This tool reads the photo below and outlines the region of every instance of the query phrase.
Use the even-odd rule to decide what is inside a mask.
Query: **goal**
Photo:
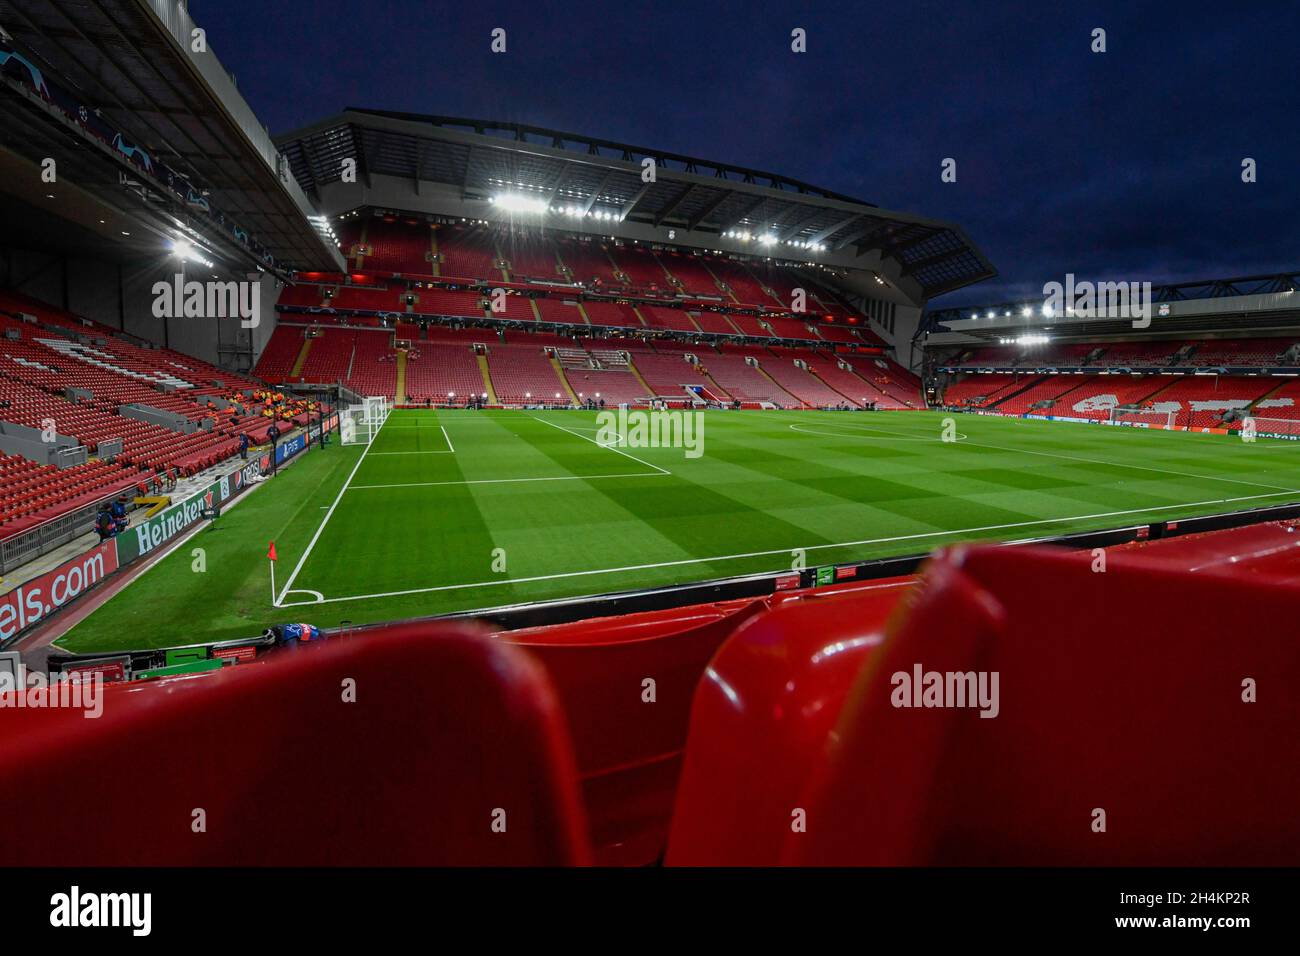
[[[340,436],[342,445],[370,444],[391,411],[391,401],[383,396],[365,397],[364,403],[349,405],[340,417]]]
[[[1300,440],[1300,419],[1275,418],[1252,416],[1248,416],[1242,421],[1235,424],[1234,430],[1240,429],[1242,433],[1247,433],[1247,422],[1251,424],[1255,435],[1265,437],[1280,437],[1295,440]]]
[[[1112,424],[1170,430],[1175,430],[1178,411],[1160,411],[1129,406],[1114,406],[1107,410],[1106,421]]]

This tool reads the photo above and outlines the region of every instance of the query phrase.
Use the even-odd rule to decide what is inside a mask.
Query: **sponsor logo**
[[[20,586],[0,597],[0,642],[4,642],[37,623],[93,587],[118,568],[119,560],[115,541],[111,540],[53,570]]]

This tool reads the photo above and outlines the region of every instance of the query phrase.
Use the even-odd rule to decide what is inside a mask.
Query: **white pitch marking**
[[[534,482],[586,480],[622,478],[653,477],[671,476],[666,472],[652,472],[648,473],[613,474],[609,475],[536,477],[524,478],[447,481],[352,486],[350,490],[372,490],[377,489],[465,485]]]
[[[306,561],[356,474],[372,448],[379,435],[390,420],[386,418],[379,428],[371,438],[371,442],[366,446],[340,491],[331,505],[294,569],[280,594],[277,606],[283,606],[283,600]]]
[[[943,441],[942,437],[924,436],[906,436],[892,431],[890,435],[898,435],[898,437],[886,437],[882,435],[869,435],[863,436],[871,440],[886,441],[939,442]],[[799,424],[790,424],[789,428],[800,433],[821,435],[827,437],[846,438],[857,437],[849,434],[820,431],[804,427]],[[825,423],[827,427],[859,427],[848,424]],[[968,437],[965,433],[956,433],[956,439],[964,443]]]
[[[804,546],[800,548],[784,548],[731,555],[686,559],[633,566],[579,571],[512,579],[501,579],[477,583],[448,585],[325,599],[324,603],[335,603],[464,589],[478,588],[654,569],[789,554],[796,550],[813,551],[968,534],[1047,524],[1055,524],[1136,514],[1152,514],[1166,511],[1274,497],[1284,494],[1300,494],[1300,488],[1277,493],[1221,499],[1075,516],[1051,518],[963,529],[956,529],[882,538]]]
[[[449,436],[445,427],[440,425],[440,427],[443,433],[444,437],[448,444],[450,453],[456,452]]]
[[[638,458],[611,445],[607,445],[572,430],[535,416],[530,415],[528,417],[590,442],[601,448],[605,448],[664,474],[672,474],[669,471],[651,463]]]
[[[962,446],[977,447],[1085,463],[1100,464],[1136,470],[1148,471],[1163,475],[1204,480],[1210,480],[1283,491],[1291,491],[1281,486],[1227,477],[1202,475],[1108,460],[1094,459],[1022,448],[994,445],[983,442],[974,442],[962,436]],[[872,429],[873,426],[850,423],[822,423],[829,425],[848,428]],[[806,430],[792,423],[789,428],[798,431]],[[918,437],[909,440],[923,441],[928,439]],[[881,438],[877,440],[904,440],[903,438],[895,439]],[[851,437],[847,435],[836,435],[835,437]]]

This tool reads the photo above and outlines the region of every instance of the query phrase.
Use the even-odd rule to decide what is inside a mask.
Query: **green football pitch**
[[[392,413],[371,444],[314,449],[173,551],[62,637],[59,646],[77,652],[165,646],[255,636],[268,624],[293,620],[333,627],[636,589],[787,569],[802,555],[807,566],[917,553],[965,539],[1017,540],[1300,501],[1300,445],[1289,442],[979,416],[954,416],[955,434],[945,434],[943,413],[705,412],[702,455],[688,458],[683,448],[600,443],[595,412],[402,410]],[[271,540],[277,549],[275,605],[266,551]]]

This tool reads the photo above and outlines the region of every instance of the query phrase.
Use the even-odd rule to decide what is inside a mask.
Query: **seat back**
[[[0,814],[20,823],[25,839],[0,846],[0,865],[562,865],[588,862],[585,828],[565,722],[545,672],[526,652],[495,641],[466,625],[411,624],[317,645],[202,677],[104,688],[102,717],[92,720],[72,710],[0,710]]]
[[[597,861],[606,865],[643,865],[657,861],[663,853],[687,732],[692,697],[708,663],[721,643],[743,622],[766,607],[763,600],[741,600],[727,603],[501,634],[501,639],[526,648],[547,669],[568,718]]]
[[[806,832],[786,835],[784,860],[801,864],[1272,865],[1300,860],[1300,817],[1294,812],[1300,785],[1300,706],[1292,690],[1300,679],[1300,656],[1290,621],[1300,600],[1295,584],[1226,572],[1193,573],[1131,553],[1113,553],[1102,572],[1089,554],[1046,548],[982,547],[949,552],[932,562],[914,607],[892,627],[884,648],[860,674],[842,714],[827,758],[814,773],[808,798]],[[997,675],[997,717],[981,717],[978,708],[895,706],[918,665],[923,673]]]
[[[825,746],[855,678],[868,658],[878,651],[888,618],[912,584],[908,580],[875,583],[823,596],[815,593],[750,620],[728,639],[711,662],[695,693],[688,740],[673,816],[666,862],[671,865],[773,865],[779,862],[794,808],[800,806],[813,767],[824,757]]]

